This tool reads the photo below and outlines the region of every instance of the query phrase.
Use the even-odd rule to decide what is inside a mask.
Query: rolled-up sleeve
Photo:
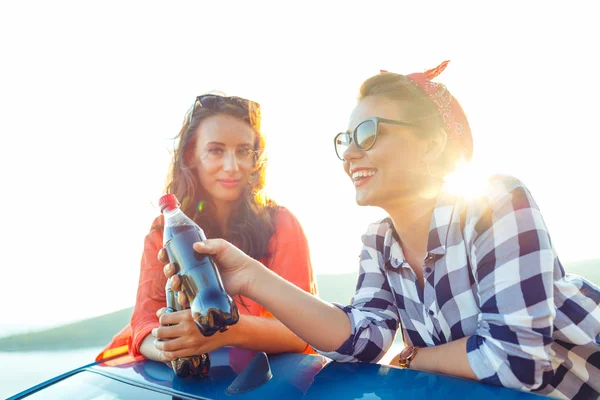
[[[129,351],[133,357],[137,357],[141,356],[140,347],[144,339],[154,328],[160,326],[156,314],[157,310],[166,306],[165,286],[167,280],[163,270],[164,265],[158,260],[158,252],[162,247],[162,217],[158,217],[154,222],[150,231],[145,239],[143,252],[140,269],[140,275],[137,293],[136,301],[130,323],[132,330],[132,338]]]
[[[486,202],[487,206],[483,211],[474,228],[474,233],[471,240],[470,257],[474,270],[481,313],[479,317],[476,333],[469,338],[467,344],[468,360],[475,375],[484,382],[522,390],[535,390],[545,385],[546,372],[551,368],[549,356],[555,312],[553,293],[553,273],[555,258],[547,229],[538,208],[529,192],[517,179],[502,184]]]
[[[350,337],[334,352],[318,352],[321,354],[334,360],[344,362],[376,362],[383,357],[392,344],[399,325],[398,311],[385,273],[384,266],[380,264],[380,257],[374,247],[365,245],[361,251],[360,260],[360,267],[356,291],[350,306],[335,305],[346,313],[350,321],[352,329]]]

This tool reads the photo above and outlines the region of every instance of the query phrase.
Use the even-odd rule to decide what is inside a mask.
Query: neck
[[[383,207],[390,217],[393,223],[394,227],[400,238],[403,251],[407,257],[425,257],[427,250],[430,226],[433,212],[437,199],[437,193],[439,193],[439,187],[438,190],[431,191],[426,195],[421,195],[413,199],[403,199],[387,205]]]
[[[218,225],[223,236],[226,234],[227,230],[228,223],[233,209],[234,203],[232,202],[214,202],[215,214],[214,214]]]

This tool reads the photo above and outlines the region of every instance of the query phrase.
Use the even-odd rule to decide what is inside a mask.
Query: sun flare
[[[444,190],[453,195],[469,199],[477,198],[483,195],[488,185],[488,181],[489,175],[481,168],[471,163],[464,163],[459,164],[455,171],[447,176],[445,179],[445,183]]]

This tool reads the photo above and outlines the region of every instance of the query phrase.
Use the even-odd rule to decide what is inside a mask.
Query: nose
[[[235,151],[229,151],[224,155],[223,164],[223,169],[227,172],[235,172],[239,170],[239,168],[238,161],[236,156]]]
[[[345,162],[349,162],[349,161],[362,158],[364,156],[364,152],[357,147],[354,141],[352,141],[346,149],[343,154],[343,157]]]

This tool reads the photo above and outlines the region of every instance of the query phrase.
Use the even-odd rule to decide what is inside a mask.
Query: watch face
[[[400,352],[400,358],[403,359],[407,359],[414,351],[414,347],[410,346],[406,347]]]

